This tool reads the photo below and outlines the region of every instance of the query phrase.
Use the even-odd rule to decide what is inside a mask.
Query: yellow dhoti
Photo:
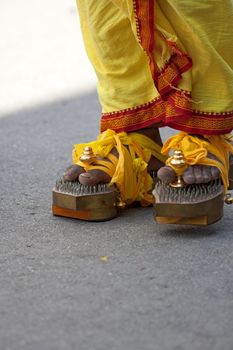
[[[101,130],[112,129],[118,132],[123,131],[132,131],[158,123],[162,125],[197,134],[224,134],[230,132],[233,127],[233,50],[232,46],[233,28],[233,4],[231,0],[148,0],[77,0],[86,50],[98,77],[98,94],[102,107]]]

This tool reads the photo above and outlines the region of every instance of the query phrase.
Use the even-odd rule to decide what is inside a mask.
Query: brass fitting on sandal
[[[126,203],[121,200],[120,199],[118,203],[117,201],[117,207],[120,209],[124,209],[126,207]]]
[[[118,196],[118,199],[115,205],[118,209],[124,209],[126,207],[126,203],[120,198]]]
[[[179,168],[183,167],[186,163],[184,155],[182,151],[180,150],[175,150],[171,160],[171,164],[178,168]],[[170,186],[172,187],[179,188],[187,186],[183,179],[181,175],[178,175],[176,180],[170,183]]]
[[[119,209],[124,209],[126,207],[126,203],[122,200],[121,195],[119,190],[118,189],[117,194],[116,201],[114,205],[116,207]]]
[[[224,200],[225,203],[229,205],[232,204],[233,204],[233,196],[232,198],[231,193],[227,192],[229,193],[226,193]]]
[[[96,160],[96,156],[93,151],[92,149],[93,148],[89,146],[85,146],[83,150],[83,152],[80,157],[79,160],[83,162],[83,163],[90,164],[94,163]]]

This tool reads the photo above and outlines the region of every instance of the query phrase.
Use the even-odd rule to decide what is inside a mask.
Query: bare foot
[[[72,165],[66,169],[65,174],[63,177],[65,181],[74,181],[79,180],[80,183],[84,185],[95,185],[101,183],[110,183],[111,177],[103,171],[96,169],[95,171],[94,169],[86,172],[83,168],[77,165]],[[157,128],[147,128],[136,131],[152,139],[158,144],[162,146],[162,143],[159,132]],[[163,164],[152,156],[148,164],[148,172],[157,171]],[[111,152],[118,157],[118,153],[115,148]],[[109,161],[108,158],[104,158],[104,160]]]
[[[75,165],[70,165],[64,172],[63,177],[64,181],[76,181],[79,177],[81,173],[85,172],[85,171],[81,166],[77,165],[73,164]]]
[[[183,180],[188,184],[190,184],[207,183],[220,177],[220,172],[218,168],[214,166],[195,165],[187,168],[183,175]],[[175,172],[171,167],[167,166],[160,168],[157,174],[158,178],[166,183],[169,183],[175,180],[176,176]],[[216,157],[209,153],[208,157],[216,160]]]

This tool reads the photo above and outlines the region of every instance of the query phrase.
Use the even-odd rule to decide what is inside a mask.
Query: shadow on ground
[[[0,298],[1,310],[0,327],[1,349],[67,349],[98,349],[157,350],[176,349],[231,350],[233,345],[232,330],[232,284],[232,221],[229,207],[225,212],[225,218],[219,223],[207,228],[168,226],[158,226],[153,222],[152,209],[132,208],[113,221],[101,223],[90,223],[53,217],[51,213],[51,191],[56,179],[70,162],[73,144],[93,139],[98,134],[100,109],[94,92],[79,97],[73,97],[13,113],[0,119],[0,179],[1,283]],[[100,256],[108,256],[107,262],[101,261]]]

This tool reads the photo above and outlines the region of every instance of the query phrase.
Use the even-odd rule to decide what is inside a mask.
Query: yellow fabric
[[[163,14],[174,29],[173,33],[168,31],[167,38],[170,34],[174,34],[179,46],[181,45],[192,59],[193,65],[191,72],[191,78],[193,109],[205,112],[224,112],[233,110],[233,49],[231,43],[233,35],[233,0],[158,0],[156,2],[159,6]],[[185,88],[185,83],[182,78],[178,88]]]
[[[98,93],[103,112],[108,112],[115,111],[143,104],[154,99],[158,94],[155,88],[148,63],[148,59],[146,54],[140,46],[135,38],[135,33],[127,16],[128,14],[126,9],[119,8],[114,1],[108,0],[77,0],[80,18],[82,32],[87,53],[97,75],[98,81]],[[133,2],[131,1],[130,12],[131,10],[131,20],[134,21]],[[136,27],[134,22],[133,27],[136,32]]]
[[[183,167],[178,167],[171,164],[172,157],[169,157],[165,164],[173,168],[177,175],[182,175],[188,166],[199,164],[199,165],[216,166],[220,171],[221,176],[223,183],[225,191],[227,190],[229,183],[228,177],[229,167],[229,155],[233,153],[233,147],[224,135],[218,136],[210,135],[212,136],[205,136],[205,140],[188,134],[184,132],[181,132],[168,139],[164,144],[161,152],[165,155],[168,155],[171,149],[176,150],[182,150],[183,152],[186,163]],[[219,160],[213,160],[208,157],[208,153],[213,154]]]
[[[165,162],[166,157],[161,154],[161,147],[149,138],[143,135],[136,133],[132,133],[128,134],[124,132],[118,134],[111,130],[107,130],[98,136],[97,140],[89,143],[74,145],[72,157],[73,157],[73,163],[84,167],[86,171],[94,169],[101,169],[112,177],[110,184],[115,184],[119,190],[121,199],[128,204],[129,204],[135,201],[140,201],[142,205],[148,205],[153,203],[153,197],[150,193],[152,189],[153,181],[147,170],[148,163],[152,155],[162,162]],[[93,165],[87,165],[79,160],[85,146],[91,146],[94,152],[97,156],[110,159],[110,161],[97,159]],[[110,153],[113,148],[115,148],[118,152],[119,156],[118,158]]]
[[[192,58],[194,68],[183,74],[177,88],[187,91],[192,91],[193,109],[203,112],[212,112],[219,113],[233,110],[233,47],[232,43],[233,33],[233,4],[231,0],[156,0],[154,12],[155,22],[154,34],[155,38],[155,47],[153,52],[154,60],[159,70],[163,69],[173,52],[164,39],[167,39],[174,43]],[[160,96],[154,84],[149,67],[147,55],[140,45],[137,33],[133,0],[77,0],[79,10],[81,26],[88,55],[95,69],[98,79],[98,92],[103,112],[114,112],[142,105]]]

